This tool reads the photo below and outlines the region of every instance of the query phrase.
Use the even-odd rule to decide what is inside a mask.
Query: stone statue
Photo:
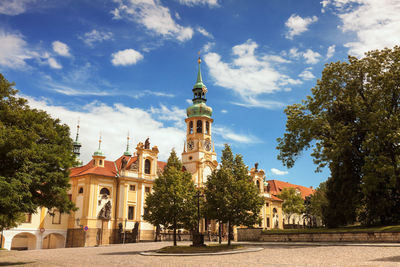
[[[98,217],[99,219],[110,220],[111,218],[111,203],[109,200],[103,207],[99,213]]]
[[[149,139],[148,137],[145,141],[144,149],[145,148],[146,149],[150,149],[150,144]]]
[[[127,159],[126,161],[125,157],[123,157],[121,163],[121,169],[124,169],[127,163]]]
[[[132,231],[132,240],[134,244],[135,242],[136,244],[138,235],[139,227],[139,222],[136,222],[134,227]]]
[[[259,163],[257,163],[259,162],[255,163],[255,170],[258,170],[258,167]]]

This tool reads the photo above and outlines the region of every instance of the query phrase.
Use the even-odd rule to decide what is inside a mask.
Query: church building
[[[69,214],[60,214],[54,211],[55,216],[50,216],[46,209],[39,209],[37,214],[29,214],[27,221],[16,228],[4,231],[3,236],[3,247],[10,249],[29,249],[94,246],[116,243],[146,241],[154,240],[156,227],[143,220],[145,198],[152,190],[154,181],[166,166],[166,162],[157,160],[159,151],[157,146],[151,146],[149,139],[136,145],[134,153],[130,152],[128,136],[126,150],[117,160],[107,160],[106,155],[101,148],[101,137],[97,149],[88,163],[71,169],[70,176],[70,198],[76,205],[78,210]],[[218,167],[217,156],[212,138],[212,108],[206,105],[206,99],[207,89],[202,80],[201,71],[201,61],[199,57],[197,80],[192,90],[193,94],[193,104],[187,108],[186,129],[186,139],[182,155],[182,162],[185,169],[192,174],[193,181],[197,187],[203,187],[207,181],[207,177]],[[265,203],[260,213],[262,220],[261,224],[256,226],[266,229],[283,228],[282,219],[282,201],[268,191],[269,187],[265,180],[265,172],[256,166],[250,170],[250,175],[264,197]],[[209,221],[203,221],[201,229],[216,232],[218,228]],[[74,153],[79,157],[81,145],[79,141],[79,125],[74,145]]]

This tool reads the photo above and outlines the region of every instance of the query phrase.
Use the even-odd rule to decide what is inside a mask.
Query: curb
[[[149,252],[141,252],[140,255],[145,256],[207,256],[222,255],[237,254],[242,253],[255,252],[263,250],[265,248],[261,248],[259,247],[257,248],[253,248],[241,249],[233,251],[216,252],[202,253],[169,253]]]

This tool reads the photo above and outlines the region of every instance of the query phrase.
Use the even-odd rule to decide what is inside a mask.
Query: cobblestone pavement
[[[273,243],[247,243],[246,246],[251,245],[264,248],[262,251],[229,255],[207,256],[183,256],[179,257],[147,256],[138,255],[140,252],[154,250],[173,244],[170,242],[162,242],[158,243],[144,243],[120,245],[113,245],[101,247],[73,248],[23,251],[0,251],[0,266],[175,266],[269,266],[392,266],[400,266],[400,244],[393,245],[387,244],[383,246],[368,244],[347,246],[335,245],[312,245]],[[178,242],[182,245],[190,243],[184,242]]]

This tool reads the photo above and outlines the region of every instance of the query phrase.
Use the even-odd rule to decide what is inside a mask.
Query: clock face
[[[211,151],[211,144],[210,140],[206,140],[205,142],[205,146],[204,144],[206,151]]]
[[[187,144],[188,150],[193,150],[194,148],[194,141],[193,140],[189,140]]]

